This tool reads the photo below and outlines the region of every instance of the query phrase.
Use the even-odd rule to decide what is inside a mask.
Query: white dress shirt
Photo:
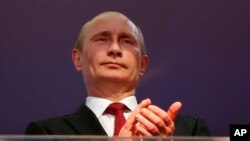
[[[115,118],[114,115],[110,114],[104,114],[104,112],[108,106],[112,103],[114,103],[111,101],[103,98],[88,96],[86,100],[86,106],[88,106],[94,113],[100,122],[104,129],[108,135],[109,136],[113,136],[114,132],[114,122]],[[124,114],[125,118],[127,119],[132,110],[136,109],[135,108],[138,104],[135,96],[130,96],[126,98],[125,98],[118,102],[122,103],[127,106],[129,110],[125,111]]]

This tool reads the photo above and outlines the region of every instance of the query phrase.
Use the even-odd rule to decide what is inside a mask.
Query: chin
[[[120,75],[115,76],[117,75],[106,75],[104,76],[100,76],[100,78],[108,82],[113,82],[111,81],[116,82],[125,82],[129,79],[125,77],[121,77]]]

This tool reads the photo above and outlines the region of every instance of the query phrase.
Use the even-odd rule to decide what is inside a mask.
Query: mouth
[[[119,68],[117,67],[127,68],[127,66],[125,64],[112,61],[104,61],[106,62],[102,62],[101,65],[106,66],[112,68]]]

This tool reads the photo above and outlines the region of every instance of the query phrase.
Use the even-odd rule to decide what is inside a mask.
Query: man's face
[[[95,83],[101,81],[119,83],[127,83],[136,84],[138,80],[140,75],[143,75],[147,65],[147,56],[142,55],[138,39],[138,32],[136,28],[133,24],[123,17],[116,15],[106,15],[96,19],[89,24],[85,32],[83,43],[82,52],[79,52],[80,56],[79,61],[79,66],[75,68],[77,68],[77,70],[82,72],[84,79],[85,83]]]

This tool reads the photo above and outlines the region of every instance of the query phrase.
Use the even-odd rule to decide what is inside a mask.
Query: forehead
[[[138,31],[135,25],[129,20],[125,17],[120,15],[102,15],[100,16],[95,18],[91,21],[89,22],[85,32],[85,36],[89,36],[90,37],[100,32],[105,32],[107,31],[115,34],[124,33],[130,34],[130,35],[135,37],[137,40],[138,35]]]

